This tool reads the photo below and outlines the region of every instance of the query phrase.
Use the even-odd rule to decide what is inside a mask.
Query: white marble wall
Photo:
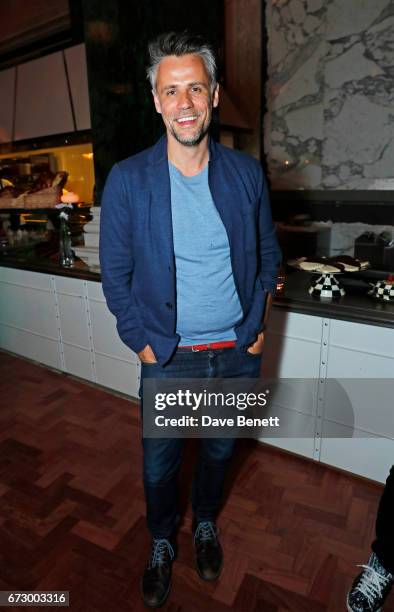
[[[270,175],[274,189],[394,189],[394,0],[267,0],[268,64],[267,103],[269,108],[265,118],[265,147]]]
[[[336,256],[339,254],[344,254],[354,256],[354,244],[357,237],[366,232],[372,232],[379,234],[382,232],[390,232],[394,237],[394,226],[387,225],[373,225],[359,222],[355,223],[345,223],[328,221],[326,222],[319,222],[315,224],[319,227],[331,229],[330,235],[329,256]]]

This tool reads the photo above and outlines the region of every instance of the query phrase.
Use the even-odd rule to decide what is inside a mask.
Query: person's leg
[[[218,513],[222,498],[225,478],[228,466],[233,453],[236,440],[232,438],[206,438],[201,440],[198,462],[196,468],[192,488],[192,503],[194,518],[194,522],[205,521],[215,521]]]
[[[235,447],[236,439],[232,438],[205,438],[201,440],[199,457],[192,488],[192,503],[194,516],[193,525],[197,572],[202,579],[208,581],[215,580],[219,577],[223,562],[223,554],[218,535],[218,530],[215,523],[222,499],[225,478],[228,466]],[[212,378],[259,378],[261,362],[261,356],[252,355],[237,349],[226,349],[222,351],[213,352],[210,357],[210,369]]]
[[[366,565],[362,565],[363,570],[355,579],[347,597],[347,609],[351,612],[377,612],[383,609],[384,603],[394,583],[394,529],[393,525],[394,507],[394,465],[389,476],[379,504],[376,523],[376,538],[372,545],[372,553]]]
[[[376,538],[372,545],[372,549],[378,557],[380,561],[387,571],[394,575],[394,484],[394,466],[393,466],[387,479],[385,488],[380,501],[377,515],[376,526]]]
[[[178,517],[178,474],[183,451],[184,439],[155,439],[142,437],[143,453],[143,477],[145,493],[148,528],[152,536],[152,544],[150,558],[143,574],[141,586],[142,597],[146,605],[152,607],[159,607],[164,603],[169,594],[171,582],[172,564],[176,554],[175,533]],[[143,421],[145,410],[152,410],[150,406],[144,405],[143,396],[143,381],[147,379],[198,377],[198,371],[202,376],[202,370],[206,357],[196,357],[192,354],[182,355],[176,354],[168,366],[162,367],[158,364],[141,365],[141,386],[140,390],[141,404],[141,416]]]
[[[215,520],[221,501],[226,472],[235,448],[236,438],[206,438],[201,440],[199,457],[192,488],[192,502],[195,520]],[[224,349],[211,356],[213,374],[215,378],[259,378],[261,365],[261,355],[253,355],[237,349]]]
[[[143,479],[145,495],[147,520],[148,528],[153,538],[169,538],[174,535],[178,519],[178,474],[181,462],[184,439],[157,439],[143,438]]]
[[[178,521],[178,474],[181,463],[184,439],[171,438],[167,439],[142,438],[143,454],[143,475],[148,529],[154,538],[169,537],[173,532]],[[208,358],[206,353],[195,353],[187,351],[177,351],[169,364],[163,367],[158,364],[141,364],[141,416],[143,420],[144,410],[150,410],[150,406],[145,406],[143,398],[143,381],[148,379],[189,378],[206,378]]]

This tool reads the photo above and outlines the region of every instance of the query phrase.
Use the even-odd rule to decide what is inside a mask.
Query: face
[[[167,138],[173,138],[185,146],[196,146],[207,133],[211,120],[212,108],[217,106],[219,101],[218,86],[211,92],[209,80],[203,59],[197,55],[186,55],[181,57],[173,56],[168,56],[161,61],[158,67],[156,85],[156,91],[152,92],[157,112],[161,114],[167,130]]]

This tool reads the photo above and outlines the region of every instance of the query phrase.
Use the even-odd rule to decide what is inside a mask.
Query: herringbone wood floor
[[[0,589],[45,590],[69,590],[71,611],[124,612],[144,610],[139,595],[139,581],[149,547],[149,538],[145,526],[142,484],[139,411],[130,401],[11,355],[0,353],[0,502]],[[194,571],[188,491],[196,448],[193,444],[187,449],[181,475],[184,517],[178,540],[179,554],[174,569],[172,593],[164,608],[165,612],[316,612],[345,610],[345,594],[357,570],[356,564],[365,562],[373,536],[375,515],[381,487],[250,441],[241,441],[229,477],[229,491],[219,520],[226,563],[221,578],[217,583],[202,583]],[[394,610],[394,600],[392,596],[385,610]]]

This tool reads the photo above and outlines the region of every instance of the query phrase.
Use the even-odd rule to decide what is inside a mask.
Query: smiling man
[[[179,144],[193,147],[199,145],[208,132],[212,114],[212,107],[218,106],[218,84],[214,88],[209,80],[203,58],[197,55],[186,55],[181,57],[170,56],[163,59],[158,66],[156,84],[153,94],[156,110],[161,114],[168,132]]]
[[[141,382],[148,378],[204,378],[259,377],[265,325],[271,293],[275,290],[280,255],[270,211],[266,182],[259,161],[215,143],[208,134],[213,108],[219,104],[219,88],[216,78],[216,64],[212,50],[202,38],[186,33],[167,33],[149,45],[150,64],[147,70],[156,110],[162,116],[167,132],[153,147],[114,165],[108,177],[102,203],[100,245],[102,284],[109,308],[116,317],[119,336],[141,359]],[[142,596],[146,605],[157,608],[164,603],[169,593],[172,563],[176,555],[176,530],[179,519],[177,501],[177,480],[184,439],[143,439],[143,474],[148,527],[152,537],[152,550],[142,578]],[[216,524],[227,466],[233,452],[235,440],[231,438],[207,438],[201,440],[199,457],[192,488],[193,526],[196,569],[202,580],[216,580],[221,572],[223,557]]]

